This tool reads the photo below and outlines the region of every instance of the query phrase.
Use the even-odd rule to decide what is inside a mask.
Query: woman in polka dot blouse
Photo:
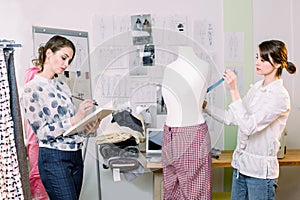
[[[71,136],[63,136],[64,132],[84,118],[89,110],[93,109],[93,101],[89,99],[83,101],[79,106],[76,113],[76,108],[73,102],[70,89],[67,84],[55,78],[55,74],[60,74],[64,72],[73,60],[75,53],[75,46],[71,41],[64,37],[56,35],[51,38],[45,45],[39,48],[39,57],[32,62],[41,69],[30,82],[26,83],[21,96],[20,101],[24,110],[24,114],[34,132],[37,136],[39,145],[39,150],[38,165],[41,178],[50,199],[61,200],[70,200],[79,199],[80,192],[82,184],[83,170],[83,163],[81,150],[85,136],[96,131],[101,121],[98,120],[87,125],[85,131]]]

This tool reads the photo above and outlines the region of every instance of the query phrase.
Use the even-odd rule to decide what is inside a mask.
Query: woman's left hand
[[[85,126],[85,131],[87,135],[94,134],[92,133],[96,132],[99,127],[100,123],[101,123],[101,119],[99,117],[98,119],[89,123]]]

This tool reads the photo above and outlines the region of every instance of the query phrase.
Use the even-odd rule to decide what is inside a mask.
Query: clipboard
[[[103,107],[96,109],[96,110],[89,114],[82,120],[80,122],[73,126],[65,132],[64,131],[63,136],[68,136],[76,134],[79,132],[84,131],[86,125],[91,122],[97,120],[98,118],[102,120],[103,119],[109,115],[113,112],[113,110],[108,108],[102,108]]]

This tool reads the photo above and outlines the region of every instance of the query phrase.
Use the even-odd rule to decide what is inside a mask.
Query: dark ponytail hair
[[[285,43],[281,41],[277,40],[268,40],[270,41],[265,41],[260,44],[259,45],[260,55],[264,60],[269,62],[270,63],[274,66],[274,64],[280,64],[280,66],[277,70],[276,76],[280,77],[282,73],[283,68],[285,68],[286,69],[288,73],[293,74],[296,72],[296,67],[293,63],[288,61],[288,52]]]
[[[70,59],[69,64],[71,63],[75,55],[75,50],[76,52],[75,45],[70,40],[64,37],[57,35],[56,35],[49,39],[49,41],[44,45],[46,46],[40,46],[38,50],[38,58],[32,60],[32,63],[36,66],[40,67],[41,68],[40,71],[43,71],[43,66],[45,62],[46,56],[46,51],[49,49],[54,53],[62,48],[66,47],[70,47],[73,51],[73,57]]]

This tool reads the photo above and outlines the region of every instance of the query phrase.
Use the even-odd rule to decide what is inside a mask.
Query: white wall
[[[134,0],[126,1],[111,0],[107,1],[103,0],[98,1],[94,0],[79,1],[75,3],[71,0],[59,1],[61,0],[52,0],[51,2],[47,2],[36,0],[20,1],[22,0],[12,0],[8,1],[4,0],[0,0],[2,11],[0,14],[2,17],[0,23],[1,27],[0,38],[7,39],[13,39],[17,42],[22,44],[23,48],[19,50],[15,53],[21,52],[21,57],[16,55],[16,60],[23,67],[19,67],[20,80],[22,80],[22,74],[31,63],[31,59],[33,54],[32,41],[32,26],[41,26],[74,30],[88,31],[90,38],[90,48],[91,52],[97,47],[92,44],[95,37],[93,34],[93,18],[95,15],[106,16],[118,16],[140,14],[147,13],[161,15],[172,15],[176,14],[181,15],[187,15],[192,18],[199,18],[199,16],[212,16],[211,11],[215,8],[201,9],[198,8],[203,8],[201,1],[194,0],[187,4],[181,1],[164,1],[154,0],[150,2]]]

